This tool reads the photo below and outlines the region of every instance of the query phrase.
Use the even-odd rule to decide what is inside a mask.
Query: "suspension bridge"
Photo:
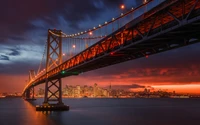
[[[29,80],[23,91],[23,97],[26,99],[34,99],[34,87],[45,82],[45,92],[44,103],[40,106],[36,106],[36,110],[68,110],[70,106],[65,106],[62,101],[62,78],[74,75],[104,67],[143,57],[148,58],[150,55],[193,44],[199,42],[200,30],[200,0],[165,0],[149,10],[145,9],[150,4],[155,1],[149,0],[137,7],[131,9],[125,13],[121,13],[119,17],[115,18],[111,18],[111,20],[85,31],[81,31],[73,34],[67,34],[59,30],[53,29],[49,29],[44,54],[38,71],[35,75],[34,69],[29,72]],[[135,18],[133,14],[137,11],[144,11],[143,14]],[[45,61],[44,68],[43,68],[41,63]]]

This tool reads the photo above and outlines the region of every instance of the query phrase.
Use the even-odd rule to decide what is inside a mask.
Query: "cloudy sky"
[[[68,34],[79,32],[81,30],[86,30],[117,15],[122,11],[119,8],[121,4],[125,4],[126,9],[142,4],[142,0],[59,0],[59,2],[55,0],[6,0],[1,2],[0,7],[0,16],[1,14],[0,24],[0,92],[21,92],[28,79],[28,70],[33,69],[38,70],[39,65],[43,55],[45,42],[47,38],[47,30],[53,28],[59,29]],[[106,87],[111,84],[116,87],[122,86],[133,88],[143,88],[149,86],[159,89],[159,88],[179,91],[194,92],[198,92],[200,89],[200,60],[199,56],[200,50],[200,44],[199,43],[188,46],[162,53],[150,56],[149,58],[142,58],[92,71],[76,76],[65,78],[63,80],[63,84],[80,85],[92,85],[96,83],[100,86]],[[161,0],[155,0],[156,2]]]

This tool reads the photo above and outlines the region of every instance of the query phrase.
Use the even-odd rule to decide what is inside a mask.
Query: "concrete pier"
[[[69,110],[69,106],[63,105],[53,104],[49,104],[47,105],[37,105],[36,107],[36,111],[68,111]]]
[[[24,100],[29,101],[33,101],[37,99],[33,98],[24,98]]]

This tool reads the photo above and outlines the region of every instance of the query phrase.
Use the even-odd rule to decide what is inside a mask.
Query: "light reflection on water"
[[[0,125],[86,125],[123,125],[121,124],[128,125],[199,125],[200,121],[200,99],[64,99],[64,103],[70,106],[70,110],[61,112],[35,112],[35,105],[42,104],[43,99],[37,99],[36,101],[28,102],[22,99],[18,98],[7,98],[5,99],[0,99]]]

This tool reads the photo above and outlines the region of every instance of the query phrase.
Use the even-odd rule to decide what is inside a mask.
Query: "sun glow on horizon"
[[[170,91],[173,91],[171,90],[181,93],[189,93],[200,94],[200,84],[184,84],[180,85],[152,85],[153,88],[158,89],[166,89]]]

